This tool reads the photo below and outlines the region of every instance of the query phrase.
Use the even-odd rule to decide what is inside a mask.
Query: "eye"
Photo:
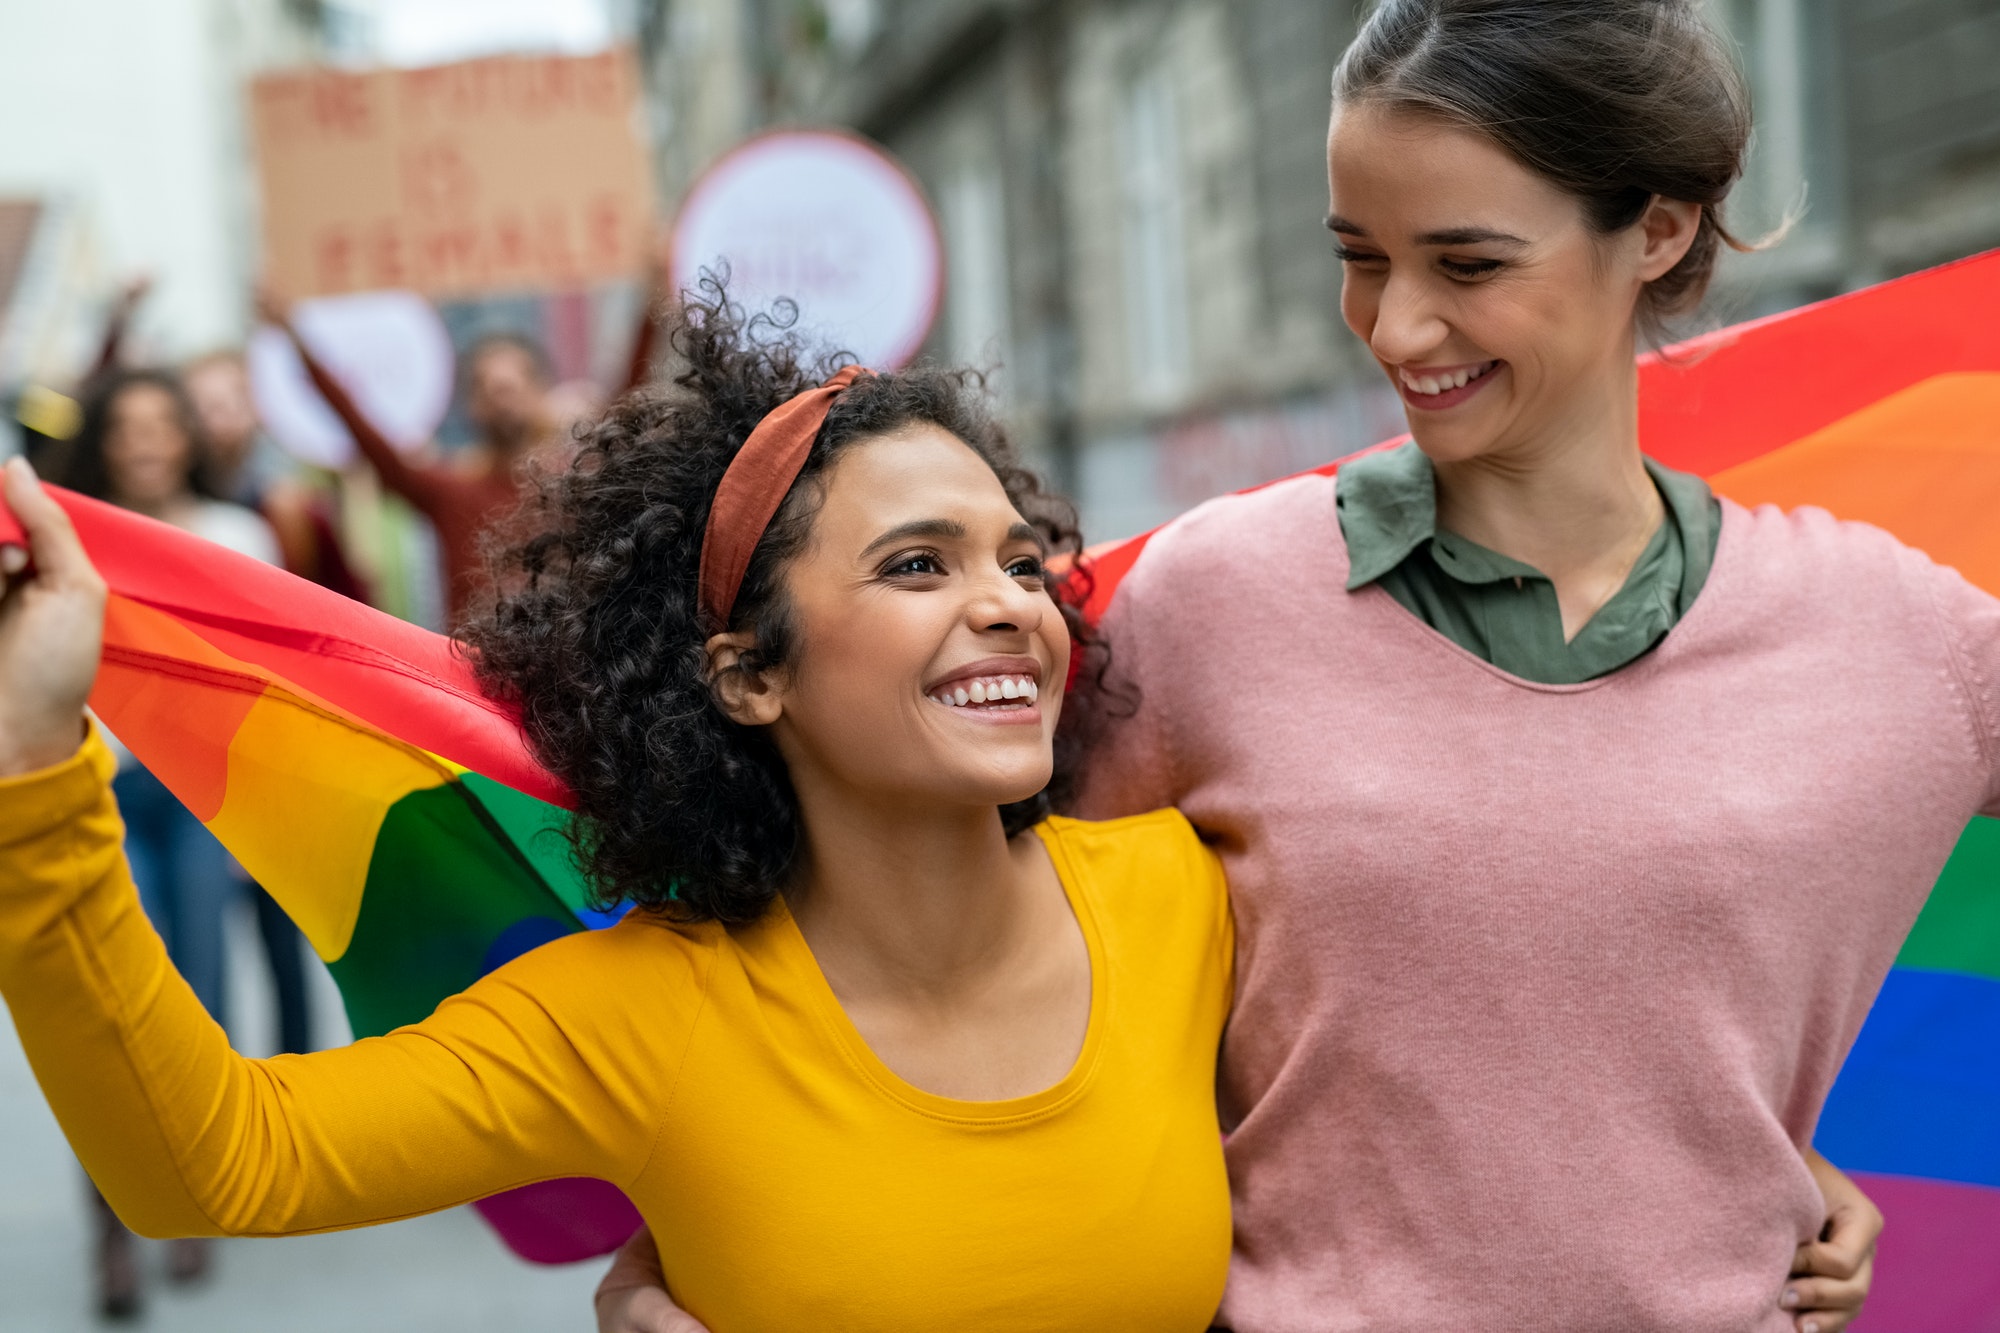
[[[882,568],[881,573],[883,577],[898,578],[922,577],[940,575],[945,572],[941,558],[934,552],[917,552],[903,554],[895,557]]]
[[[1344,264],[1366,264],[1382,262],[1383,255],[1355,251],[1336,241],[1333,252],[1337,260]]]
[[[1503,267],[1502,261],[1494,259],[1462,260],[1443,258],[1438,263],[1450,276],[1463,281],[1473,281],[1486,277]]]
[[[1031,556],[1021,556],[1010,562],[1006,567],[1006,571],[1010,577],[1026,579],[1042,580],[1045,576],[1045,565],[1039,557]]]

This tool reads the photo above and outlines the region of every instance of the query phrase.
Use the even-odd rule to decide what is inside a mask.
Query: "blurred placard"
[[[432,67],[355,73],[316,69],[259,78],[252,89],[267,278],[287,298],[399,287],[434,295],[564,287],[641,272],[651,244],[651,189],[646,152],[639,137],[638,78],[629,52],[615,51],[592,56],[498,57]]]
[[[731,274],[730,298],[755,309],[785,298],[797,303],[801,327],[821,343],[853,352],[869,365],[888,370],[906,363],[923,344],[938,310],[942,287],[942,249],[935,218],[921,189],[897,160],[872,142],[838,130],[783,130],[763,133],[738,146],[708,168],[691,188],[673,225],[672,276],[677,289],[693,288],[702,269],[726,264]]]

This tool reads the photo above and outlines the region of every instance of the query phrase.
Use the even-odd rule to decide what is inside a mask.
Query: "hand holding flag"
[[[100,655],[107,589],[84,550],[67,515],[43,489],[24,459],[9,459],[4,470],[6,509],[0,515],[22,537],[0,550],[0,569],[9,579],[0,600],[0,778],[56,765],[75,751],[81,734],[84,704],[92,688]]]

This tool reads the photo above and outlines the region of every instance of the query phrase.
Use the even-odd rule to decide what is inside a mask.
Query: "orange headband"
[[[710,510],[702,545],[699,572],[699,604],[716,625],[726,628],[755,549],[800,472],[834,400],[867,370],[855,364],[843,368],[816,388],[799,393],[767,414],[755,427],[725,471]]]

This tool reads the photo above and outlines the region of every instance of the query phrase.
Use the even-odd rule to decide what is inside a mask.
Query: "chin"
[[[979,793],[975,799],[978,804],[990,804],[996,807],[1009,805],[1031,799],[1046,788],[1052,775],[1052,766],[1044,766],[1034,771],[1001,776],[988,773],[977,785]]]
[[[1462,430],[1433,427],[1421,430],[1413,427],[1411,435],[1419,448],[1435,465],[1462,462],[1480,456],[1489,451],[1492,441],[1483,434],[1478,435]]]

